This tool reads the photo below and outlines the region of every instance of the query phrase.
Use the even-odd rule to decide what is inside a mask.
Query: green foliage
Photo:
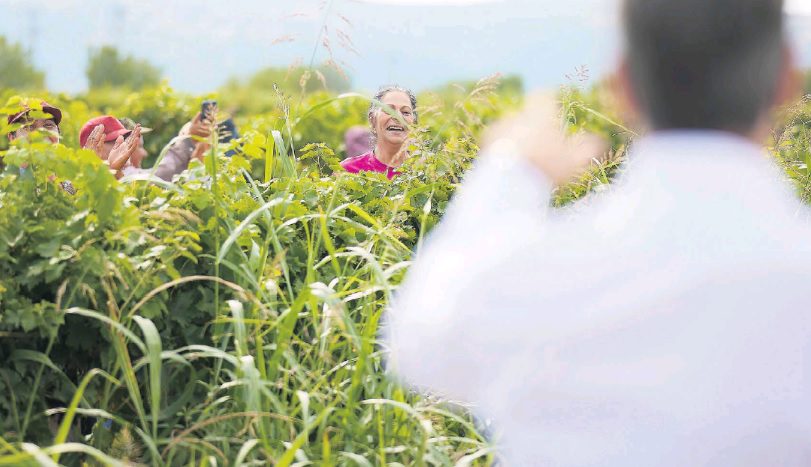
[[[516,109],[522,101],[523,97],[519,90],[519,83],[512,78],[505,87],[499,74],[478,81],[444,86],[434,91],[430,91],[420,95],[418,104],[423,133],[428,137],[432,148],[437,148],[455,141],[476,141],[482,128],[500,117],[506,112]]]
[[[278,108],[279,100],[278,93],[299,96],[318,92],[343,93],[351,90],[351,79],[342,71],[328,65],[322,65],[312,69],[301,66],[279,68],[271,67],[260,70],[246,80],[231,78],[218,92],[222,99],[237,112],[251,114],[271,112]]]
[[[223,157],[224,147],[216,148],[205,164],[195,163],[176,185],[160,186],[140,182],[118,183],[91,152],[24,140],[5,153],[6,170],[0,177],[0,359],[0,438],[0,462],[31,459],[18,446],[25,442],[46,446],[85,425],[93,430],[82,450],[59,458],[67,463],[105,456],[162,465],[186,465],[210,458],[218,463],[306,461],[338,465],[351,461],[452,464],[467,455],[485,464],[492,455],[471,419],[438,401],[424,400],[385,377],[377,340],[379,320],[419,241],[441,218],[454,190],[478,150],[474,142],[447,128],[447,139],[431,139],[424,128],[402,175],[391,182],[381,175],[339,173],[338,157],[328,143],[303,144],[306,132],[319,132],[328,142],[341,138],[344,125],[317,126],[319,119],[354,119],[340,113],[348,105],[364,118],[368,100],[344,98],[304,104],[298,113],[250,119],[232,158]],[[140,113],[135,104],[183,106],[182,99],[167,90],[133,96],[131,115]],[[450,119],[465,123],[465,132],[478,133],[483,127],[452,110],[444,115],[436,109],[425,128],[445,126]],[[57,437],[48,426],[55,407],[68,407]],[[69,179],[78,190],[72,197],[58,186]],[[97,368],[110,377],[91,378]]]
[[[608,143],[609,151],[604,160],[591,165],[585,173],[565,186],[558,188],[553,195],[552,203],[553,207],[561,207],[581,199],[589,193],[600,190],[610,184],[620,170],[625,159],[629,143],[636,134],[619,123],[620,118],[612,114],[613,104],[605,86],[596,86],[586,91],[572,85],[561,89],[559,95],[564,125],[572,131],[583,131],[599,136]]]
[[[0,89],[5,88],[11,88],[23,90],[28,89],[42,89],[44,85],[45,76],[43,72],[35,68],[31,61],[30,53],[17,43],[11,43],[4,37],[0,35]]]
[[[497,74],[478,81],[469,81],[448,83],[431,90],[431,93],[443,96],[447,99],[460,99],[475,89],[487,84],[489,89],[493,91],[500,97],[509,96],[520,96],[524,94],[524,88],[523,79],[519,76],[515,75],[503,76]]]
[[[801,200],[806,203],[811,203],[811,153],[809,149],[811,145],[811,107],[808,102],[811,96],[807,95],[800,102],[785,109],[785,124],[774,129],[772,135],[772,152],[794,185]]]
[[[160,83],[161,74],[160,70],[145,60],[135,58],[131,56],[122,56],[114,46],[104,46],[96,50],[91,50],[88,65],[86,71],[89,87],[92,89],[108,87],[121,87],[135,90],[139,90],[148,87],[155,86]]]
[[[248,120],[239,120],[240,126],[246,131],[254,131],[266,135],[273,129],[278,129],[291,139],[296,150],[315,143],[323,143],[341,153],[345,152],[344,137],[346,130],[356,125],[367,125],[368,98],[355,95],[347,95],[343,97],[335,97],[322,91],[304,97],[298,100],[285,94],[277,95],[277,110],[256,116]],[[317,107],[317,111],[310,112],[313,107]],[[287,122],[291,123],[288,133]]]

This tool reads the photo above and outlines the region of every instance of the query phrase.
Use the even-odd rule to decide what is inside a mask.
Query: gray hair
[[[786,42],[782,0],[625,0],[623,17],[630,81],[641,110],[654,129],[697,128],[716,129],[744,133],[752,130],[758,120],[773,103],[784,57],[783,48]]]
[[[368,117],[370,121],[374,113],[382,108],[380,102],[386,95],[392,92],[401,92],[405,94],[409,97],[410,103],[413,110],[414,121],[418,122],[417,101],[416,95],[409,89],[395,84],[393,85],[388,85],[380,87],[370,104],[368,112]]]

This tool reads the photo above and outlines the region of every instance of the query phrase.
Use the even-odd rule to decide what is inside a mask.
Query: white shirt
[[[494,150],[483,156],[461,188],[448,213],[418,256],[389,314],[386,335],[393,370],[411,384],[477,405],[479,413],[492,418],[500,433],[499,449],[507,465],[580,466],[810,466],[811,458],[811,232],[805,211],[766,154],[748,141],[722,132],[662,132],[643,139],[633,146],[625,172],[614,186],[589,198],[572,210],[547,211],[550,189],[542,175],[519,157]]]

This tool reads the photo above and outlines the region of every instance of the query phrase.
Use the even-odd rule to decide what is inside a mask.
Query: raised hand
[[[526,159],[543,173],[556,185],[563,185],[579,174],[593,161],[603,157],[606,150],[606,143],[595,135],[586,134],[566,135],[561,126],[558,107],[552,96],[536,95],[528,98],[525,107],[516,115],[494,125],[485,135],[485,147],[496,152],[516,152]]]
[[[202,115],[199,111],[192,121],[189,130],[189,134],[194,137],[198,140],[207,140],[210,136],[212,132],[213,128],[213,122],[207,119],[202,119]]]
[[[209,139],[212,133],[214,124],[210,119],[203,119],[202,115],[199,111],[193,120],[189,128],[189,135],[193,137],[196,141],[195,147],[192,154],[192,157],[202,162],[204,160],[206,152],[210,149]]]
[[[107,160],[107,156],[104,151],[104,125],[99,124],[94,128],[88,137],[84,146],[84,149],[88,149],[93,151],[103,160]]]
[[[138,147],[140,142],[141,132],[141,127],[139,123],[125,140],[123,136],[119,136],[116,140],[107,160],[110,168],[118,172],[124,167]]]

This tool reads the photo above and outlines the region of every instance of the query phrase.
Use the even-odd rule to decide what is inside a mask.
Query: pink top
[[[401,174],[393,168],[386,165],[377,159],[372,152],[368,152],[368,153],[358,156],[345,159],[340,164],[345,170],[351,173],[357,173],[363,171],[367,171],[381,173],[385,173],[388,179],[391,179],[395,176]]]

